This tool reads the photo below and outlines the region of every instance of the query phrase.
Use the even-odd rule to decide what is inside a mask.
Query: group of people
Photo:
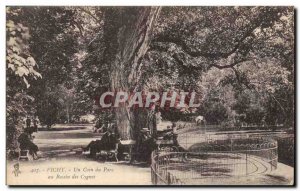
[[[39,131],[38,130],[39,119],[36,117],[32,118],[32,119],[28,116],[25,121],[26,125],[26,128],[33,128],[31,129],[35,132]]]
[[[23,131],[18,138],[19,146],[20,150],[28,150],[30,155],[32,155],[33,159],[38,159],[38,155],[37,154],[38,150],[39,150],[37,145],[33,143],[34,136],[32,134],[38,130],[38,120],[35,118],[33,121],[33,126],[31,126],[31,119],[28,117],[27,116],[26,122],[26,126]]]
[[[98,153],[102,151],[113,150],[116,148],[116,144],[119,142],[117,130],[117,127],[115,123],[107,123],[105,127],[106,130],[101,139],[95,140],[96,141],[91,141],[84,149],[83,147],[83,151],[90,151],[90,157],[91,157],[95,158],[97,153]]]
[[[101,126],[101,130],[105,132],[101,138],[102,139],[95,140],[90,142],[83,150],[85,152],[89,151],[89,156],[92,158],[96,158],[97,154],[103,151],[115,150],[117,148],[118,152],[118,158],[122,158],[124,157],[124,153],[126,149],[124,145],[120,144],[121,143],[118,135],[117,126],[115,123],[109,123]],[[150,133],[150,129],[141,129],[137,138],[137,143],[133,150],[134,150],[135,153],[140,153],[139,155],[135,154],[132,160],[146,161],[151,158],[150,156],[152,151],[154,150],[156,146],[155,139]],[[118,148],[117,146],[119,143]]]

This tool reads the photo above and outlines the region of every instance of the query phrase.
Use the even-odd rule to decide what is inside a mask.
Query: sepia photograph
[[[6,186],[61,186],[65,185],[106,186],[220,186],[295,186],[295,88],[295,8],[291,6],[71,6],[5,6],[6,66],[6,131]]]

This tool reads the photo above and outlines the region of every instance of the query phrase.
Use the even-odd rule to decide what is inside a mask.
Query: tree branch
[[[153,42],[169,43],[173,43],[181,47],[183,51],[193,57],[203,57],[216,59],[221,58],[226,58],[238,50],[242,44],[245,39],[251,35],[254,30],[260,26],[263,20],[259,17],[252,21],[253,25],[248,28],[243,35],[237,42],[235,46],[230,50],[227,52],[207,52],[195,50],[188,46],[186,42],[180,37],[172,35],[162,35],[153,40],[155,41]],[[155,49],[155,46],[151,47]]]
[[[80,10],[86,13],[92,17],[95,21],[99,22],[102,20],[100,20],[88,10],[85,9],[81,7],[79,7]]]
[[[209,67],[210,69],[210,67],[214,67],[220,69],[225,69],[230,68],[234,69],[234,65],[235,66],[243,62],[250,61],[247,59],[241,59],[241,60],[233,62],[232,64],[224,65],[211,64]]]

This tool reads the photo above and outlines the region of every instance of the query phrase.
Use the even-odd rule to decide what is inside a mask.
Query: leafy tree
[[[15,10],[8,7],[7,10],[6,36],[7,41],[6,44],[6,62],[7,66],[6,71],[6,82],[7,86],[6,93],[6,115],[7,145],[8,149],[16,147],[16,138],[23,127],[23,118],[28,114],[34,113],[34,107],[31,107],[31,105],[34,100],[34,98],[28,94],[28,89],[30,86],[29,80],[36,80],[41,78],[41,74],[36,71],[37,65],[35,60],[32,56],[30,51],[28,47],[28,42],[30,38],[28,27],[25,26],[17,20],[15,20],[15,16],[19,14],[20,10],[18,9]]]
[[[122,139],[136,139],[140,128],[150,126],[149,120],[153,117],[153,112],[148,110],[135,110],[124,107],[105,112],[94,110],[95,102],[104,91],[159,91],[163,90],[194,91],[199,95],[198,100],[202,103],[196,114],[205,115],[208,121],[220,123],[224,121],[232,120],[235,114],[246,114],[246,123],[259,122],[264,116],[268,124],[290,122],[292,126],[294,107],[294,12],[293,7],[125,7],[8,7],[7,14],[7,119],[9,125],[13,126],[21,121],[22,116],[37,113],[43,124],[48,126],[65,120],[70,122],[80,115],[93,112],[103,121],[116,120]],[[189,115],[196,111],[175,110],[162,110],[162,116],[173,120],[175,116]]]
[[[273,99],[279,106],[284,104],[278,104],[279,100],[275,96],[274,92],[260,92],[266,88],[253,82],[260,77],[251,74],[262,74],[261,78],[268,75],[262,75],[271,66],[278,71],[284,67],[288,73],[283,73],[282,80],[292,82],[287,86],[283,84],[277,86],[281,89],[286,86],[293,92],[293,58],[293,9],[288,7],[163,7],[152,32],[153,39],[145,55],[140,57],[142,64],[138,64],[138,75],[132,79],[137,83],[127,83],[128,79],[124,77],[122,83],[117,84],[117,88],[129,89],[129,87],[138,90],[160,90],[174,87],[185,91],[194,90],[200,94],[204,105],[212,100],[204,98],[212,93],[213,89],[207,86],[203,81],[202,75],[215,71],[213,78],[217,81],[215,87],[224,98],[217,102],[215,108],[223,110],[222,119],[224,121],[227,115],[232,116],[234,112],[231,108],[236,107],[241,114],[249,112],[249,107],[264,107],[263,115],[272,115],[262,103],[266,103],[266,99]],[[103,18],[104,26],[99,28],[99,33],[93,42],[92,50],[98,52],[89,54],[87,63],[101,63],[99,67],[92,66],[94,73],[90,84],[93,90],[111,83],[112,76],[117,77],[110,70],[125,69],[129,71],[132,66],[121,63],[113,66],[115,57],[105,52],[109,50],[118,52],[117,43],[113,43],[110,39],[117,39],[112,31],[116,31],[118,27],[126,22],[121,19],[117,22],[118,15],[124,12],[124,18],[130,18],[131,14],[125,12],[110,10],[109,16],[117,20],[110,19],[106,20],[102,15],[99,20]],[[239,110],[235,99],[245,93],[245,100],[251,100],[247,106],[248,101],[241,104]],[[275,76],[268,73],[270,77],[267,81],[272,82]],[[107,79],[101,82],[96,80],[99,75],[104,76],[100,80]],[[292,109],[293,99],[289,99],[289,108]],[[110,28],[109,32],[104,32],[107,28],[107,23]],[[130,127],[129,123],[120,126]],[[261,104],[255,106],[255,102]]]
[[[28,91],[31,96],[35,98],[33,105],[38,106],[36,113],[43,124],[50,125],[58,121],[59,115],[58,110],[64,109],[61,103],[59,103],[59,99],[54,98],[52,94],[59,91],[57,87],[58,85],[62,85],[68,88],[72,88],[72,77],[73,79],[72,71],[74,67],[73,56],[77,51],[77,42],[74,34],[70,33],[70,32],[74,26],[74,13],[72,10],[62,7],[21,7],[23,8],[14,7],[14,9],[20,9],[20,13],[15,18],[26,25],[30,31],[31,37],[28,48],[29,48],[36,61],[39,65],[39,71],[42,75],[43,79],[36,81],[30,81],[32,88],[30,87]],[[49,104],[43,104],[47,100]],[[47,118],[51,115],[52,120]]]
[[[226,108],[228,115],[235,113],[228,108],[238,107],[234,100],[239,98],[242,93],[245,97],[245,102],[240,102],[239,114],[248,113],[250,119],[251,108],[262,107],[261,116],[267,115],[268,121],[273,121],[277,118],[284,118],[288,121],[293,121],[292,115],[286,116],[285,113],[293,113],[293,107],[294,99],[292,94],[293,90],[293,54],[293,9],[288,7],[169,7],[163,9],[159,18],[152,43],[145,59],[149,66],[159,67],[155,70],[150,67],[149,71],[154,71],[151,75],[158,73],[160,68],[163,72],[163,77],[156,81],[169,83],[171,87],[177,85],[174,81],[181,83],[181,89],[191,86],[195,89],[199,88],[203,95],[203,108],[207,103],[213,104],[205,97],[218,89],[217,94],[224,95],[224,90],[229,90],[229,99],[219,102]],[[215,85],[204,83],[210,72],[214,70]],[[251,117],[253,121],[259,122],[261,117]],[[280,95],[274,92],[288,89]],[[187,73],[186,80],[179,77]],[[169,67],[174,73],[166,73]],[[266,106],[270,101],[276,103]],[[281,99],[287,96],[291,99]],[[188,79],[189,75],[195,80]],[[175,72],[177,76],[173,81]],[[228,89],[228,85],[234,88]],[[201,78],[202,74],[206,77]],[[186,81],[191,83],[183,83]]]

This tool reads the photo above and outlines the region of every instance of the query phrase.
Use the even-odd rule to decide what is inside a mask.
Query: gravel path
[[[85,146],[92,140],[98,139],[102,136],[92,132],[92,125],[78,125],[78,129],[76,125],[69,126],[67,125],[57,125],[53,131],[40,131],[34,135],[35,137],[34,142],[38,145],[41,152],[41,158],[36,161],[24,161],[19,163],[21,173],[17,177],[13,175],[13,165],[19,161],[11,161],[7,163],[7,173],[10,174],[7,179],[8,184],[12,185],[16,184],[29,185],[50,185],[54,184],[63,185],[108,185],[112,184],[127,185],[151,185],[151,177],[150,168],[139,165],[130,165],[125,162],[112,162],[96,161],[85,158],[76,151]],[[264,164],[253,161],[254,164],[251,168],[253,172],[257,172],[255,176],[244,176],[224,178],[209,178],[211,177],[193,179],[189,178],[185,179],[186,184],[214,185],[227,184],[257,185],[264,184],[274,185],[279,184],[293,184],[293,168],[279,163],[276,171],[268,172],[268,169],[264,169]],[[179,135],[179,142],[187,148],[196,142],[201,142],[206,141],[201,134],[203,133],[188,132],[190,133]],[[195,139],[187,139],[189,142],[183,142],[187,136],[194,137],[200,137]],[[63,172],[56,172],[59,168],[63,168]]]

